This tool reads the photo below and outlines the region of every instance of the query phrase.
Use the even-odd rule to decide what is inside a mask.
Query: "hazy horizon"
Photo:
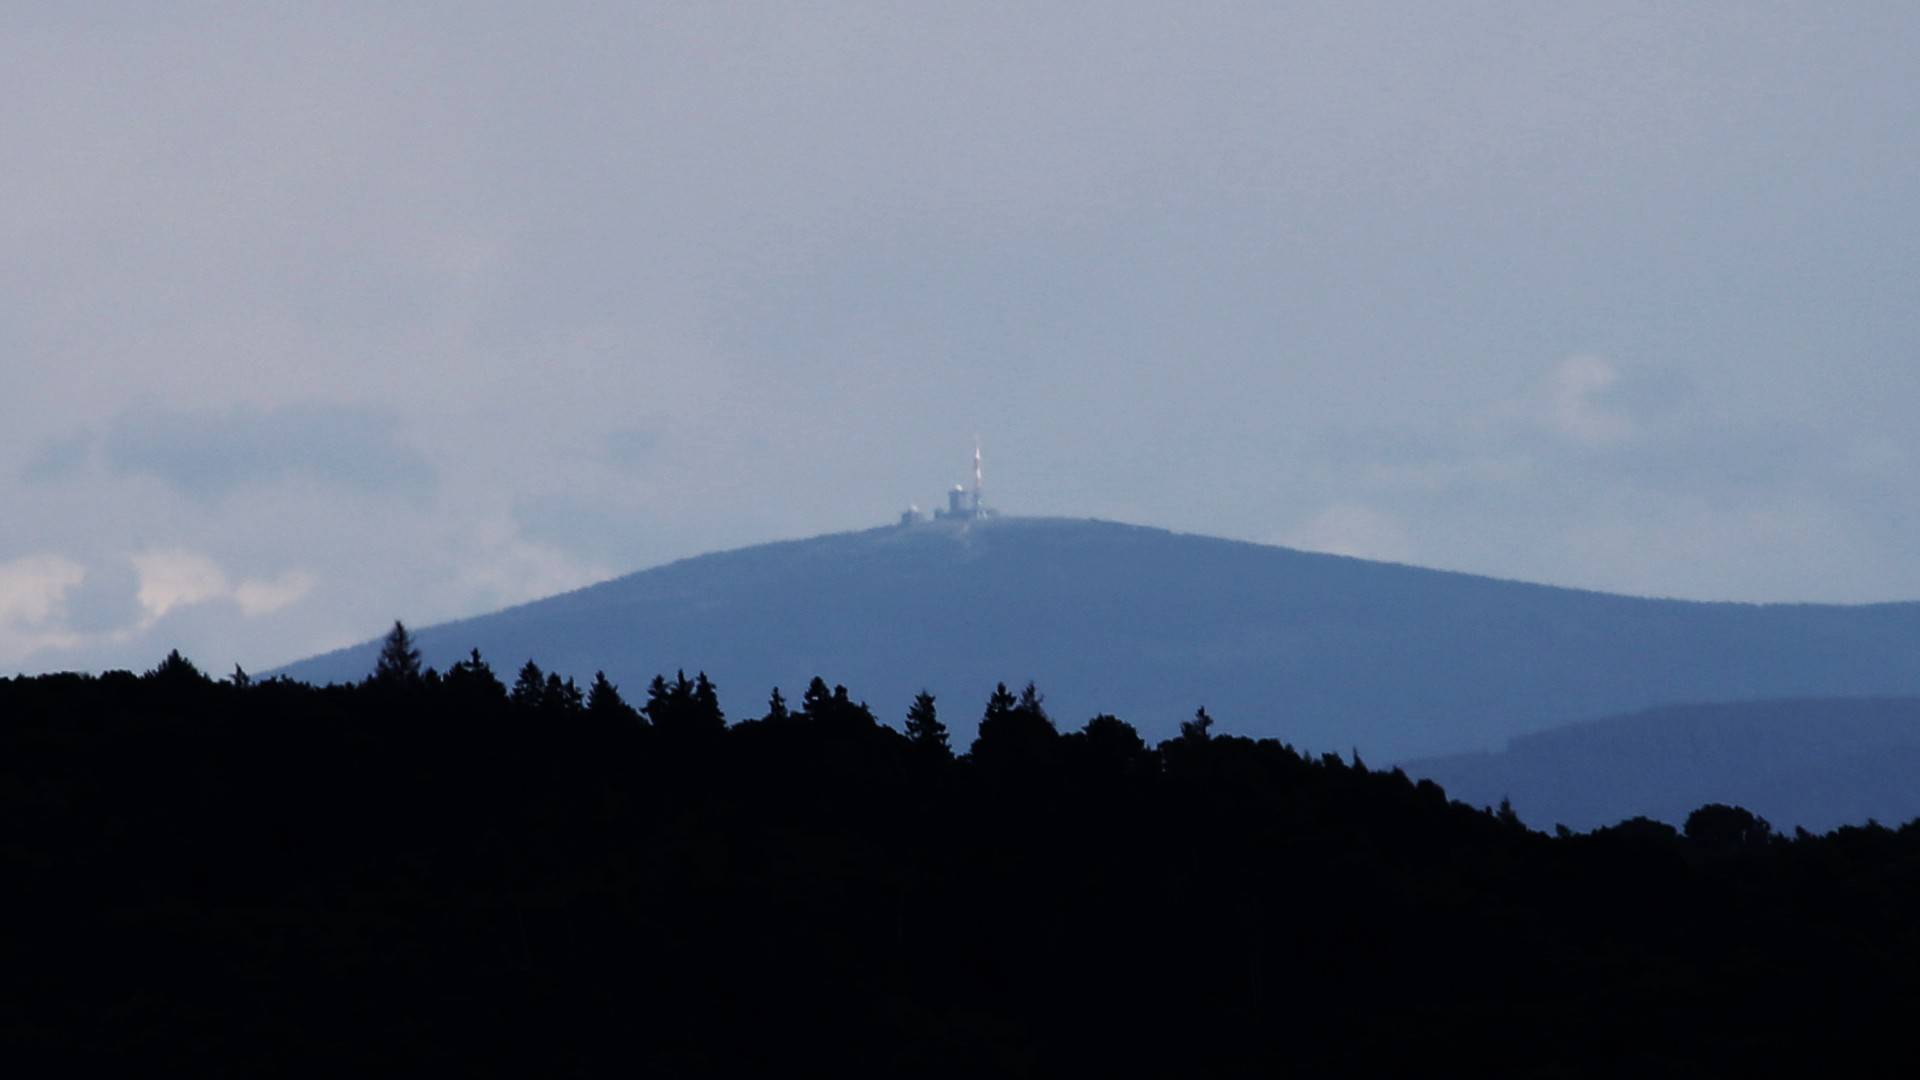
[[[147,666],[175,646],[211,670],[266,667],[375,635],[395,618],[422,625],[473,615],[707,551],[881,525],[966,478],[975,434],[984,441],[987,501],[1012,515],[1090,517],[1633,596],[1854,603],[1916,599],[1920,360],[1920,116],[1913,108],[1920,14],[1901,7],[1402,5],[1113,4],[704,7],[432,4],[267,11],[206,5],[14,8],[1,15],[0,327],[0,672]]]

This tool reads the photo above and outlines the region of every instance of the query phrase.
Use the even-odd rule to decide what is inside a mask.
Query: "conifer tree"
[[[1031,719],[1042,722],[1051,729],[1054,725],[1043,704],[1045,698],[1037,689],[1036,684],[1030,680],[1021,691],[1016,708],[1018,712]]]
[[[533,660],[529,659],[520,671],[511,692],[510,698],[513,704],[524,709],[534,710],[539,708],[544,704],[546,685],[544,673]]]
[[[641,710],[655,728],[666,734],[713,734],[724,730],[725,723],[714,684],[701,671],[695,680],[689,680],[681,669],[672,683],[657,675],[650,685],[647,705]]]
[[[1047,758],[1060,736],[1043,706],[1043,697],[1031,681],[1017,698],[1003,683],[998,684],[990,697],[970,753],[975,762],[993,769],[1029,769]]]
[[[583,709],[583,694],[570,676],[563,681],[557,673],[549,673],[546,678],[541,704],[543,710],[551,713],[565,715],[578,715]]]
[[[701,729],[719,730],[725,728],[725,717],[718,699],[717,690],[704,671],[699,671],[696,677],[691,701],[694,721]]]
[[[446,686],[458,707],[465,710],[490,710],[508,701],[508,691],[476,648],[471,650],[468,658],[453,664],[446,675]]]
[[[616,722],[630,722],[637,718],[635,711],[624,701],[616,685],[610,682],[603,671],[597,671],[585,697],[585,712],[590,716],[600,720]]]
[[[180,653],[178,649],[174,649],[155,667],[144,674],[146,678],[164,682],[180,683],[201,682],[207,678],[194,664]]]
[[[905,732],[910,741],[918,748],[942,757],[951,757],[948,728],[938,719],[934,696],[923,690],[917,694],[906,715]]]
[[[380,685],[396,686],[417,684],[421,677],[421,654],[401,621],[397,620],[385,639],[374,669],[373,680]]]
[[[817,675],[812,678],[803,694],[801,711],[803,716],[816,722],[825,717],[831,706],[831,692],[824,679]]]
[[[1011,716],[1018,703],[1014,695],[1010,692],[1005,683],[1001,682],[997,684],[995,689],[990,696],[983,716],[982,727],[1006,719]]]
[[[1180,738],[1194,742],[1204,742],[1210,738],[1210,730],[1214,722],[1203,706],[1197,708],[1192,720],[1180,722],[1179,729]]]
[[[654,726],[659,727],[663,720],[668,720],[667,714],[671,707],[672,694],[663,676],[657,673],[650,682],[648,688],[646,705],[640,710]]]

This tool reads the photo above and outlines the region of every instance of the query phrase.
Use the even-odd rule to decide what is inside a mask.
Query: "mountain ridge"
[[[1506,799],[1522,820],[1540,829],[1563,824],[1580,831],[1605,826],[1636,815],[1680,825],[1694,808],[1710,803],[1740,805],[1783,829],[1799,826],[1818,832],[1869,821],[1904,822],[1920,815],[1920,792],[1911,781],[1920,771],[1920,697],[1860,697],[1675,704],[1518,735],[1499,752],[1449,755],[1403,763],[1408,775],[1436,781],[1455,798],[1483,807]]]
[[[1681,701],[1920,694],[1920,603],[1776,604],[1638,597],[1312,552],[1107,521],[1023,517],[891,526],[774,542],[689,557],[525,604],[415,630],[427,663],[443,667],[476,647],[508,677],[525,660],[583,681],[600,669],[635,694],[655,672],[707,670],[733,716],[751,716],[774,684],[792,694],[816,673],[867,698],[884,720],[895,720],[922,685],[939,695],[943,715],[963,737],[994,683],[1036,681],[1069,726],[1099,711],[1120,714],[1154,737],[1167,734],[1201,704],[1238,730],[1390,760],[1489,749],[1525,732]],[[281,667],[280,673],[311,681],[352,681],[371,671],[376,640]]]

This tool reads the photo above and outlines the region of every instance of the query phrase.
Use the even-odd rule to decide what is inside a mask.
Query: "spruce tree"
[[[822,677],[816,675],[811,679],[807,688],[803,693],[801,714],[809,720],[819,722],[830,712],[832,697],[831,691]]]
[[[544,673],[533,660],[529,659],[520,671],[510,694],[511,701],[518,707],[531,710],[540,708],[544,704],[546,685]]]
[[[938,719],[934,696],[923,689],[915,698],[906,715],[905,732],[912,744],[924,751],[943,757],[951,757],[948,728]]]
[[[603,721],[631,722],[638,717],[635,711],[624,701],[616,685],[610,682],[603,671],[597,671],[585,697],[585,710],[587,715]]]
[[[387,686],[414,685],[421,679],[421,654],[401,621],[397,620],[385,639],[374,670],[373,679],[376,683]]]
[[[154,668],[145,673],[145,678],[165,683],[184,684],[204,682],[207,678],[193,663],[180,653],[178,649],[174,649]]]
[[[559,715],[578,715],[583,709],[583,695],[571,676],[563,681],[557,673],[549,673],[546,679],[541,704],[543,711]]]
[[[1210,730],[1214,721],[1203,706],[1197,709],[1192,720],[1182,722],[1179,726],[1179,734],[1182,739],[1194,742],[1204,742],[1210,738]]]
[[[704,671],[699,671],[696,678],[691,700],[693,721],[700,730],[722,730],[725,726],[725,717],[718,699],[717,690]]]
[[[1043,698],[1033,683],[1029,682],[1018,698],[1002,683],[998,684],[990,697],[970,753],[976,763],[991,769],[1031,769],[1045,760],[1060,737],[1042,704]]]
[[[471,650],[468,658],[452,664],[444,683],[457,707],[471,715],[478,711],[493,711],[508,701],[508,691],[476,648]]]

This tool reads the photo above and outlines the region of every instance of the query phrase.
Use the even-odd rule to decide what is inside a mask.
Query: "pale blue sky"
[[[175,644],[210,667],[266,666],[410,622],[467,615],[708,549],[878,524],[963,477],[975,432],[985,438],[990,499],[1008,512],[1094,516],[1578,586],[1710,599],[1863,601],[1920,598],[1914,412],[1920,382],[1920,12],[1906,4],[1107,4],[564,5],[144,5],[8,5],[0,27],[0,670],[148,665]]]

